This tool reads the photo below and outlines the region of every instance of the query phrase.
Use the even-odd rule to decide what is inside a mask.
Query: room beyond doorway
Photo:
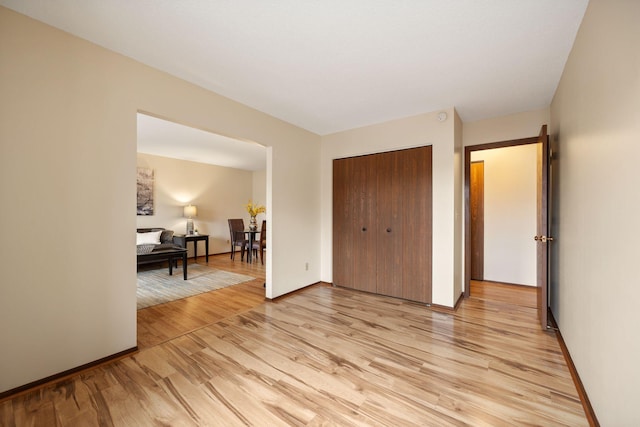
[[[205,322],[211,323],[235,311],[235,306],[228,304],[221,296],[230,293],[239,293],[242,309],[250,308],[255,301],[264,301],[267,264],[228,263],[229,239],[228,218],[248,217],[245,206],[249,199],[268,206],[267,193],[271,187],[271,180],[267,173],[268,161],[271,149],[256,142],[242,140],[167,120],[146,112],[138,112],[137,117],[137,167],[153,171],[154,215],[137,216],[137,228],[161,227],[179,234],[186,234],[187,220],[183,213],[184,205],[197,206],[197,214],[193,221],[198,232],[209,236],[209,263],[204,263],[205,245],[199,245],[197,254],[193,252],[194,246],[187,247],[190,264],[196,255],[199,265],[252,276],[255,280],[219,290],[222,294],[212,298],[214,291],[151,307],[137,311],[138,327],[137,334],[139,348],[161,342],[199,327]]]

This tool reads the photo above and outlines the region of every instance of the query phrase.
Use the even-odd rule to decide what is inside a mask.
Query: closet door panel
[[[431,303],[432,260],[432,147],[421,147],[416,149],[406,150],[401,153],[403,198],[403,209],[402,213],[403,229],[403,275],[402,298],[427,303]]]
[[[353,235],[355,192],[353,186],[353,179],[355,163],[352,158],[346,159],[337,159],[333,161],[333,284],[337,286],[353,287],[354,276],[353,271],[353,258],[354,254]]]
[[[353,263],[354,279],[354,289],[370,292],[377,292],[376,282],[377,284],[376,270],[377,256],[376,249],[377,245],[376,224],[377,189],[376,180],[376,169],[377,161],[374,155],[354,158],[357,166],[354,168],[353,187],[355,191],[354,204],[354,225],[352,230],[354,245]]]
[[[377,293],[397,297],[402,297],[403,270],[402,265],[402,238],[403,234],[402,223],[403,200],[402,193],[403,189],[400,174],[402,167],[400,160],[401,155],[397,152],[390,152],[377,155],[377,227]]]

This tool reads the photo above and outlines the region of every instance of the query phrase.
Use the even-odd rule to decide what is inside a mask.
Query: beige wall
[[[453,164],[454,186],[454,243],[453,254],[454,260],[453,303],[455,304],[462,296],[464,289],[464,237],[463,233],[464,227],[464,189],[463,185],[464,181],[464,159],[463,136],[463,123],[457,112],[454,109],[454,153]]]
[[[536,286],[536,242],[532,239],[536,234],[537,200],[537,153],[538,143],[504,148],[476,151],[471,153],[471,161],[484,161],[484,280]]]
[[[638,216],[640,209],[638,162],[640,153],[640,1],[591,0],[551,106],[551,141],[557,154],[553,163],[554,182],[553,215],[555,219],[552,270],[552,309],[600,423],[604,426],[640,426],[638,387],[640,383],[640,309],[640,293],[638,289],[638,243],[640,239]]]
[[[433,228],[433,303],[452,307],[457,297],[454,293],[454,274],[462,268],[455,265],[456,259],[454,255],[455,215],[454,211],[455,179],[454,116],[456,111],[452,108],[447,110],[448,119],[442,123],[437,120],[437,112],[429,113],[325,136],[322,139],[322,205],[322,281],[332,282],[332,159],[412,147],[433,145]]]
[[[7,225],[0,254],[7,268],[0,286],[0,335],[3,341],[0,356],[0,392],[136,346],[135,208],[136,188],[136,112],[143,112],[201,129],[256,142],[268,147],[269,168],[268,213],[272,231],[266,294],[271,298],[320,280],[319,233],[308,233],[320,229],[320,207],[319,137],[257,111],[18,14],[0,6],[0,174],[0,198],[11,208],[0,210],[0,222]],[[305,272],[304,262],[309,262],[311,268]],[[305,245],[298,244],[304,234]]]
[[[262,205],[266,205],[267,200],[266,191],[266,184],[267,180],[266,175],[266,167],[265,169],[253,172],[252,175],[252,200],[256,203]]]
[[[468,146],[539,136],[541,125],[549,123],[549,108],[520,113],[472,122],[466,122],[463,126],[463,142],[464,146]]]
[[[154,169],[154,178],[155,210],[153,216],[136,216],[136,227],[162,227],[173,230],[177,234],[184,234],[186,230],[186,220],[183,216],[183,207],[188,204],[197,206],[197,216],[193,221],[200,234],[209,234],[209,254],[215,254],[230,251],[229,240],[228,218],[243,218],[246,225],[250,219],[244,207],[249,199],[254,199],[265,205],[266,175],[264,170],[256,172],[138,153],[136,166]],[[205,255],[205,248],[202,244],[197,247],[199,255]],[[193,245],[188,245],[189,256],[192,256]],[[265,215],[259,214],[258,221],[263,219]],[[257,198],[254,191],[258,191]]]

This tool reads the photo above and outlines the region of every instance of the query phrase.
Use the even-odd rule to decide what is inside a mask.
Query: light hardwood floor
[[[588,424],[555,336],[538,329],[535,311],[535,294],[532,289],[484,283],[474,284],[470,298],[462,302],[456,313],[446,313],[405,301],[321,285],[317,285],[273,302],[263,302],[261,281],[228,290],[224,303],[218,299],[224,289],[190,302],[172,303],[138,319],[145,329],[140,341],[142,350],[133,355],[1,402],[0,417],[1,426],[87,426],[310,425],[446,426],[451,425],[556,425],[579,426]],[[176,321],[177,326],[168,332],[162,329]]]
[[[265,281],[265,268],[259,261],[251,264],[241,261],[239,252],[233,262],[228,254],[210,256],[208,265],[203,257],[199,257],[197,261],[199,265],[206,265],[210,267],[250,276],[257,278],[252,281],[172,302],[138,310],[137,322],[138,334],[138,345],[139,349],[147,348],[221,320],[235,314],[243,312],[265,302],[265,293],[263,285]],[[189,264],[195,261],[190,259]]]

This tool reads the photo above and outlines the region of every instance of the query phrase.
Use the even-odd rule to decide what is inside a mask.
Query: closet
[[[431,302],[432,255],[432,146],[416,148],[333,160],[333,285],[427,303]]]

